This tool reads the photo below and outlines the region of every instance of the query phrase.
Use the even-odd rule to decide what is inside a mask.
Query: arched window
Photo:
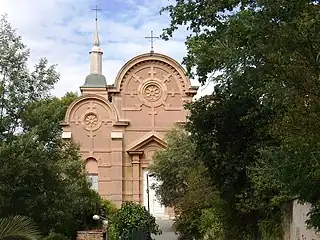
[[[91,184],[91,188],[94,190],[98,191],[98,162],[93,158],[88,158],[86,161],[86,168],[88,179],[88,180]]]

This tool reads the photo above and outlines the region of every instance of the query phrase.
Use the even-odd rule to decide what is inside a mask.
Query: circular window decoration
[[[85,115],[84,121],[86,128],[92,130],[97,128],[98,126],[99,128],[99,119],[97,115],[93,113],[88,113],[90,114]]]
[[[146,99],[153,102],[159,100],[161,96],[161,91],[160,87],[154,84],[149,84],[151,85],[147,85],[144,90],[144,95]]]
[[[139,85],[138,90],[139,93],[138,96],[141,102],[142,102],[147,106],[151,107],[155,107],[161,105],[166,99],[167,95],[166,90],[166,86],[155,80],[147,80],[147,81]]]

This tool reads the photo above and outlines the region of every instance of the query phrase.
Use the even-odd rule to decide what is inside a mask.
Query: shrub
[[[131,202],[124,202],[121,207],[116,217],[117,221],[117,230],[120,235],[124,240],[131,239],[133,233],[139,231],[144,233],[148,235],[148,239],[151,239],[151,234],[160,235],[161,231],[158,224],[157,224],[155,219],[144,207],[139,204]]]
[[[49,232],[51,233],[47,236],[41,239],[44,240],[70,240],[70,238],[62,234],[53,232]]]
[[[105,216],[108,220],[108,239],[111,240],[118,240],[119,238],[119,234],[117,226],[117,214],[119,211],[119,209],[109,200],[102,200],[100,214],[101,216]]]

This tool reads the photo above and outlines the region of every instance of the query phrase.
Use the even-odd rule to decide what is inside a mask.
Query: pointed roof
[[[143,153],[143,149],[147,146],[152,142],[154,142],[161,146],[161,147],[166,148],[167,146],[166,142],[161,139],[156,133],[152,132],[153,133],[148,133],[148,134],[144,136],[140,139],[132,144],[132,145],[128,147],[128,151],[127,149],[128,154],[141,154]]]
[[[96,19],[95,30],[93,37],[93,39],[91,51],[90,53],[95,52],[103,54],[103,52],[101,48],[100,47],[100,40],[98,28],[98,19]]]
[[[98,22],[96,18],[96,27],[94,36],[93,41],[93,46],[97,46],[98,47],[100,46],[100,42],[98,28]]]
[[[107,82],[105,77],[102,73],[102,56],[103,52],[101,48],[100,47],[100,41],[98,27],[98,20],[97,15],[98,7],[96,6],[95,33],[94,31],[92,46],[90,53],[91,56],[90,61],[90,74],[86,77],[84,85],[80,88],[106,88]]]

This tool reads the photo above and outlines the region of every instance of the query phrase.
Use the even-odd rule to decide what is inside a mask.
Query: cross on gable
[[[153,35],[153,31],[151,31],[151,36],[147,37],[144,38],[149,39],[150,39],[151,47],[151,51],[149,52],[153,53],[154,52],[153,47],[154,43],[153,40],[155,39],[159,39],[159,37],[154,37]]]

